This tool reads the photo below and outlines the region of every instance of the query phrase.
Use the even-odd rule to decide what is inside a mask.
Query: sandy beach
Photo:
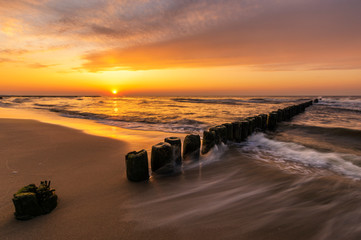
[[[149,239],[149,237],[155,237],[159,239],[183,239],[187,237],[174,233],[180,229],[168,227],[155,228],[145,226],[135,222],[131,215],[143,215],[133,207],[129,213],[129,203],[136,197],[135,201],[140,201],[149,191],[154,193],[155,187],[150,182],[140,183],[131,183],[126,180],[124,165],[124,156],[129,150],[126,143],[113,139],[89,135],[77,130],[56,125],[39,122],[34,120],[14,119],[0,119],[0,154],[1,158],[0,179],[0,191],[2,192],[0,202],[0,239],[123,239]],[[41,180],[50,180],[59,197],[58,207],[49,214],[38,217],[28,221],[19,221],[14,218],[14,207],[11,200],[14,193],[23,186],[32,183],[39,184]]]
[[[126,180],[124,156],[128,152],[134,150],[127,142],[114,139],[89,135],[79,130],[33,120],[2,118],[0,122],[0,206],[0,239],[150,239],[251,239],[255,240],[290,239],[359,239],[358,220],[361,215],[359,187],[360,183],[325,170],[314,168],[306,168],[298,164],[289,162],[260,162],[238,147],[221,146],[209,154],[201,157],[199,163],[184,162],[181,173],[166,177],[152,176],[148,182],[133,183]],[[51,180],[59,198],[58,207],[49,214],[37,217],[28,221],[19,221],[14,218],[14,207],[11,200],[14,193],[23,186],[32,183],[38,184],[43,180]],[[249,140],[251,142],[263,135],[258,135]],[[149,146],[155,143],[149,141]]]
[[[1,130],[0,137],[1,145],[0,149],[1,157],[1,180],[0,190],[2,194],[0,205],[1,209],[0,230],[1,239],[22,239],[26,238],[31,239],[72,239],[105,237],[107,232],[111,233],[110,228],[118,224],[121,211],[117,211],[121,202],[117,190],[125,190],[121,185],[125,183],[124,168],[124,154],[126,150],[125,144],[115,140],[88,135],[76,130],[49,124],[42,123],[32,120],[0,119]],[[39,184],[39,180],[51,180],[59,196],[59,205],[52,213],[26,222],[21,222],[14,219],[13,213],[12,194],[24,185],[31,183]],[[118,232],[127,228],[117,228]]]

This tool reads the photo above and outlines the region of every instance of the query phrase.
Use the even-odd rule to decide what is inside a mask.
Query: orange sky
[[[81,0],[77,1],[19,0],[8,1],[0,0],[0,94],[48,94],[61,95],[86,94],[97,95],[110,94],[111,90],[117,89],[121,95],[361,95],[361,2],[357,0],[250,0],[201,0],[197,1],[145,0],[141,1],[113,0]]]

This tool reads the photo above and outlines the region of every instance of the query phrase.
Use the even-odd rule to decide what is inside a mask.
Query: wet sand
[[[181,174],[168,177],[154,177],[147,183],[133,183],[126,180],[124,166],[124,155],[130,150],[126,142],[84,134],[80,131],[55,125],[42,123],[32,120],[0,119],[0,213],[0,239],[194,239],[285,239],[360,239],[361,200],[360,183],[342,177],[328,172],[312,170],[299,166],[267,163],[252,159],[234,147],[216,151],[202,158],[199,163],[186,163]],[[12,194],[25,184],[38,183],[42,180],[50,180],[59,197],[58,207],[52,213],[27,221],[16,221],[13,214]]]
[[[145,228],[132,218],[128,219],[127,216],[143,214],[135,209],[129,210],[128,205],[133,201],[132,196],[142,197],[150,189],[154,189],[151,182],[139,183],[131,183],[126,180],[124,165],[124,156],[129,150],[126,143],[112,139],[89,135],[77,130],[32,120],[16,119],[0,119],[0,190],[1,194],[0,203],[0,239],[142,239],[149,239],[150,237],[160,239],[182,239],[181,235],[175,234],[180,230],[175,226],[166,226],[158,228]],[[59,197],[58,207],[49,214],[37,217],[28,221],[19,221],[14,218],[14,208],[11,200],[14,193],[23,186],[32,183],[38,184],[42,180],[50,180]],[[205,232],[202,236],[208,236]]]

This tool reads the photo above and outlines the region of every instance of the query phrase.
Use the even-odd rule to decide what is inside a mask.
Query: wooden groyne
[[[181,140],[176,137],[170,137],[165,139],[165,141],[157,144],[152,147],[151,160],[151,168],[153,173],[158,174],[168,174],[172,173],[182,164],[182,160],[186,160],[198,161],[201,154],[205,154],[212,150],[217,145],[235,142],[239,143],[246,140],[248,136],[256,132],[274,131],[277,127],[278,123],[289,120],[295,116],[305,111],[305,109],[314,103],[318,103],[319,99],[309,100],[309,101],[294,105],[265,114],[261,114],[230,123],[226,123],[212,127],[203,132],[203,140],[201,141],[199,135],[191,134],[186,136],[183,143],[183,159],[181,156]],[[126,169],[128,181],[143,181],[149,179],[149,169],[148,164],[147,151],[144,149],[138,152],[131,152],[126,155]]]

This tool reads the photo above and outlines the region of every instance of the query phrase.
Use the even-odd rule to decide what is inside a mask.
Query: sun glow
[[[114,95],[118,93],[119,92],[115,89],[113,90],[112,91],[112,92]]]

